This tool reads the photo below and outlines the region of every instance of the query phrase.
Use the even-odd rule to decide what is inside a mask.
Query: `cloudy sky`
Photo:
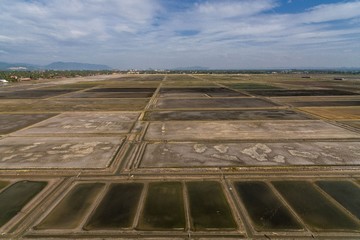
[[[103,64],[122,69],[136,68],[141,69],[154,68],[159,69],[179,67],[200,66],[218,69],[235,69],[297,67],[360,67],[360,0],[0,0],[0,61],[11,62],[24,62],[38,64],[47,64],[54,61],[70,61]]]

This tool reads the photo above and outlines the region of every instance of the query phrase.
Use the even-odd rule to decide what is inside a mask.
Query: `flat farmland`
[[[345,75],[338,81],[339,75],[323,74],[285,74],[120,74],[13,84],[0,87],[0,231],[3,238],[12,239],[256,239],[358,239],[360,235],[359,203],[360,199],[360,79],[357,75]]]

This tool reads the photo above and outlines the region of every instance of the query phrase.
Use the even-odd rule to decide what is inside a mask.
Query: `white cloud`
[[[23,34],[34,35],[47,35],[61,40],[68,39],[76,39],[86,37],[86,36],[96,38],[103,35],[107,31],[115,30],[119,31],[119,25],[123,25],[123,29],[131,29],[134,31],[138,31],[150,21],[159,7],[156,1],[126,0],[117,1],[115,0],[102,1],[96,0],[60,0],[38,1],[25,1],[14,0],[16,1],[5,0],[0,6],[0,11],[8,14],[0,16],[0,20],[8,29],[8,34],[12,33],[14,24]]]
[[[308,23],[313,23],[330,21],[334,21],[354,18],[360,16],[360,1],[353,1],[355,2],[350,2],[331,4],[325,4],[314,7],[309,11],[305,13],[300,15],[302,21]]]
[[[249,0],[244,0],[242,1],[222,1],[208,2],[197,4],[195,10],[196,14],[203,14],[208,17],[217,18],[223,18],[240,17],[249,16],[274,8],[275,2],[271,0],[255,0],[257,1]]]
[[[0,42],[9,42],[13,40],[13,38],[7,36],[1,35],[0,36]]]
[[[217,1],[211,0],[190,4],[186,8],[173,10],[166,7],[167,0],[36,0],[29,1],[19,0],[2,0],[0,7],[0,20],[1,24],[0,35],[0,49],[9,53],[15,61],[33,60],[35,55],[44,62],[56,60],[89,61],[108,64],[113,66],[136,67],[172,67],[169,65],[202,65],[213,67],[238,67],[259,63],[260,67],[265,67],[267,61],[268,65],[279,64],[288,64],[292,61],[298,64],[302,61],[307,64],[306,56],[317,54],[321,56],[334,56],[360,65],[360,61],[356,54],[360,55],[358,44],[360,35],[359,23],[360,15],[360,1],[350,1],[333,4],[325,4],[317,6],[300,13],[288,14],[278,14],[276,10],[281,1],[276,0],[232,0]],[[340,20],[344,22],[339,25],[332,22]],[[354,52],[349,53],[351,47]],[[330,50],[332,54],[325,53]]]

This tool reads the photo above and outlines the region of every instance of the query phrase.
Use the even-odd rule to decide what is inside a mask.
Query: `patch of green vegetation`
[[[114,71],[86,71],[88,70],[78,71],[74,70],[68,71],[40,70],[38,71],[0,71],[0,79],[5,79],[9,81],[14,82],[18,81],[22,78],[30,78],[31,80],[44,79],[69,78],[72,77],[88,76],[101,75],[108,75],[114,73]]]

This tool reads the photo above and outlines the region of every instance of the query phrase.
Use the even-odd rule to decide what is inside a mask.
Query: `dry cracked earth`
[[[117,75],[11,84],[0,86],[0,232],[2,238],[15,239],[230,239],[360,239],[360,79],[350,75],[341,81],[335,80],[333,75],[320,74],[305,78],[298,74],[219,75],[215,74],[193,75]]]

